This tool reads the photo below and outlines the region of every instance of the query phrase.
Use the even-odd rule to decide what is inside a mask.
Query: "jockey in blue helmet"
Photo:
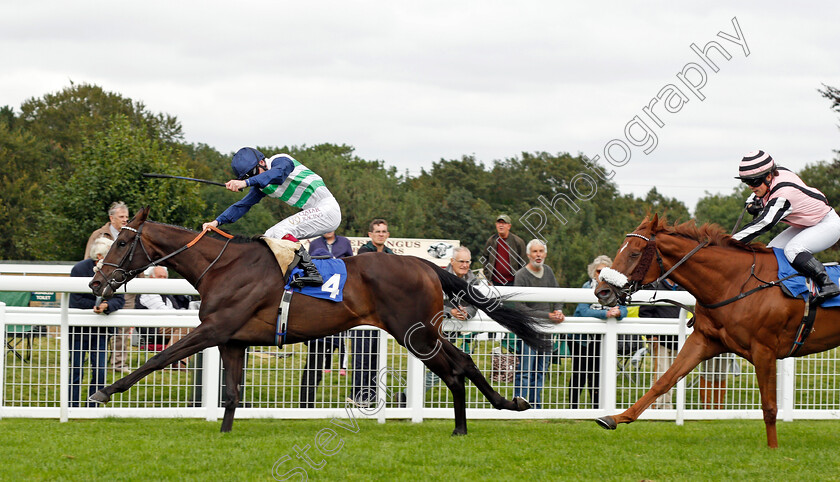
[[[337,229],[342,218],[339,205],[320,177],[287,154],[277,154],[268,159],[257,149],[246,147],[236,152],[231,164],[237,179],[229,180],[225,185],[227,189],[237,192],[247,187],[252,187],[247,195],[229,207],[214,220],[203,225],[205,229],[209,226],[218,226],[235,222],[266,196],[277,198],[303,211],[282,220],[264,233],[266,237],[279,238],[295,241],[319,236]],[[292,282],[296,285],[321,285],[323,281],[306,249],[300,248],[296,252],[300,257],[300,265],[305,273]]]

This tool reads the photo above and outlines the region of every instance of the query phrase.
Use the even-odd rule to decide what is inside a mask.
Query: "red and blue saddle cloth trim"
[[[289,283],[297,276],[303,274],[303,270],[298,267],[294,267],[284,288],[285,293],[278,314],[275,335],[275,342],[276,346],[282,346],[286,333],[286,322],[288,318],[288,306],[293,292],[316,298],[337,302],[343,301],[343,291],[347,278],[347,272],[345,262],[340,259],[312,259],[324,282],[319,286],[291,287]]]
[[[802,275],[798,275],[781,282],[790,292],[793,296],[807,299],[806,293],[810,292],[815,295],[815,289],[813,281]],[[796,269],[791,266],[784,254],[783,250],[779,248],[773,248],[779,266],[778,275],[780,279],[797,274]],[[840,266],[827,266],[826,270],[831,279],[837,283],[840,276]],[[823,307],[835,307],[840,306],[840,295],[826,300],[820,305]]]

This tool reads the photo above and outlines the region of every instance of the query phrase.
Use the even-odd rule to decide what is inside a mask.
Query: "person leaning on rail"
[[[793,172],[777,165],[771,156],[762,150],[748,152],[740,162],[738,179],[748,185],[753,194],[746,200],[746,210],[755,216],[753,221],[732,236],[736,239],[748,243],[780,222],[791,225],[771,241],[767,247],[783,248],[786,258],[797,271],[815,281],[818,286],[817,301],[840,295],[840,289],[829,277],[822,263],[814,258],[813,253],[825,250],[840,240],[840,217],[830,205],[822,192],[808,186]]]

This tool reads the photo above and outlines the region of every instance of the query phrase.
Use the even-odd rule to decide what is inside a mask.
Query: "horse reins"
[[[150,267],[156,266],[190,248],[196,244],[208,231],[212,230],[223,237],[227,238],[225,243],[219,254],[205,269],[195,282],[196,287],[204,276],[209,270],[221,257],[231,240],[234,236],[221,230],[214,226],[210,226],[197,235],[194,239],[185,245],[171,253],[157,260],[152,260],[141,238],[144,222],[136,229],[129,226],[122,226],[121,229],[132,231],[136,234],[131,246],[118,264],[102,262],[103,265],[112,266],[116,269],[108,277],[106,281],[113,291],[116,291],[120,286],[136,276]],[[127,271],[121,266],[127,261],[131,264],[138,242],[150,263],[140,268]],[[117,273],[121,273],[121,280],[117,279]]]
[[[662,275],[650,284],[655,285],[666,278],[679,266],[701,249],[709,244],[711,240],[707,239],[694,248],[668,270],[665,271],[661,256],[655,242],[655,234],[652,233],[650,238],[636,233],[630,233],[624,237],[637,237],[648,242],[637,266],[628,278],[629,286],[621,290],[619,295],[626,305],[630,300],[630,296],[639,290],[639,286],[650,266],[654,252]],[[697,301],[695,305],[708,309],[715,309],[745,298],[764,289],[781,285],[783,281],[801,275],[797,272],[771,282],[767,282],[757,277],[755,271],[757,258],[755,250],[752,250],[753,258],[749,276],[741,286],[741,291],[753,277],[762,284],[757,287],[717,303],[707,304]],[[792,356],[802,346],[809,335],[815,319],[816,307],[812,300],[806,299],[804,314],[792,346],[787,356]],[[650,300],[653,303],[659,302],[672,304],[692,313],[693,317],[687,324],[689,328],[693,326],[696,316],[693,310],[680,302],[668,299]]]
[[[707,239],[698,245],[685,255],[669,269],[665,270],[663,261],[660,253],[656,245],[655,234],[651,234],[650,238],[636,233],[629,233],[624,237],[637,237],[644,240],[648,243],[643,252],[642,257],[634,270],[628,278],[630,285],[627,289],[622,290],[621,294],[624,299],[625,303],[631,303],[630,297],[641,289],[641,281],[648,270],[651,263],[655,255],[660,271],[661,275],[655,280],[649,283],[655,285],[665,279],[675,270],[700,250],[709,244],[709,240]],[[669,303],[685,310],[696,317],[694,311],[686,305],[680,302],[669,299],[663,299],[655,300],[653,299],[649,302],[658,303]],[[693,318],[688,325],[689,327],[693,325]]]

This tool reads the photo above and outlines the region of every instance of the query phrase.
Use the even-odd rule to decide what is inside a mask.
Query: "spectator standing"
[[[109,221],[100,228],[96,230],[90,235],[85,248],[85,259],[91,259],[90,251],[94,241],[101,237],[114,241],[119,234],[122,227],[128,224],[129,212],[127,205],[121,201],[116,201],[111,204],[108,211]]]
[[[86,245],[85,254],[86,259],[90,257],[90,250],[93,243],[96,239],[103,237],[112,241],[116,239],[119,234],[122,227],[128,224],[129,212],[127,205],[121,201],[116,201],[111,204],[108,210],[109,221],[91,234]],[[119,327],[121,328],[115,328],[111,353],[111,364],[113,369],[119,372],[126,373],[131,371],[126,365],[127,352],[129,345],[129,334],[130,328]],[[124,309],[134,309],[136,296],[132,294],[124,294],[125,302]]]
[[[548,366],[551,354],[538,351],[521,340],[517,340],[517,352],[519,356],[519,362],[514,377],[514,395],[527,399],[535,409],[541,408],[541,394],[544,382],[545,372]],[[559,287],[552,269],[544,263],[547,252],[546,245],[539,240],[533,239],[527,244],[526,248],[528,263],[515,273],[514,286],[529,287]],[[534,318],[546,319],[556,324],[562,323],[565,318],[562,309],[562,304],[549,302],[516,302],[516,308]],[[551,335],[545,335],[548,339]]]
[[[471,252],[466,246],[459,246],[453,250],[453,254],[447,267],[446,271],[457,276],[465,281],[469,284],[473,284],[476,280],[475,275],[470,271],[471,261]],[[470,304],[466,303],[459,299],[452,299],[444,292],[444,308],[443,312],[444,320],[452,320],[467,321],[473,318],[477,312],[477,308]],[[440,380],[438,376],[433,372],[427,369],[426,371],[425,386],[426,390],[437,384]],[[442,332],[453,345],[456,341],[457,332]]]
[[[484,259],[486,263],[484,267],[485,278],[494,286],[508,286],[513,285],[515,274],[527,263],[527,252],[525,242],[519,237],[511,232],[511,218],[505,214],[499,214],[495,219],[496,233],[489,238],[484,249]]]
[[[79,407],[81,386],[83,375],[83,367],[89,353],[90,377],[88,396],[105,387],[108,342],[112,329],[103,327],[87,327],[71,326],[69,333],[71,352],[71,366],[69,403],[71,407]],[[125,302],[124,295],[116,294],[109,300],[103,300],[90,293],[70,293],[69,307],[88,310],[92,309],[94,313],[107,315],[124,307]],[[97,263],[105,257],[113,241],[104,236],[95,239],[91,245],[88,258],[75,264],[71,270],[70,277],[92,278],[97,270]],[[87,406],[96,406],[92,401]]]
[[[654,383],[670,368],[676,356],[678,349],[677,336],[672,335],[649,336],[651,353],[653,359]],[[679,318],[680,307],[668,304],[658,304],[656,305],[642,305],[639,309],[639,318]],[[651,285],[646,285],[644,289],[667,291],[683,291],[685,290],[667,278]],[[673,409],[672,396],[672,391],[670,390],[662,395],[652,404],[651,408],[658,409]]]
[[[344,366],[346,356],[345,347],[346,331],[339,334],[318,339],[311,340],[307,342],[308,351],[307,360],[302,372],[300,392],[300,408],[315,408],[316,389],[320,385],[324,373],[330,371],[332,354],[337,348],[339,352],[340,375],[347,375]],[[309,246],[309,252],[311,256],[330,256],[334,258],[341,258],[348,257],[353,255],[352,247],[347,237],[337,236],[333,230],[312,241]]]
[[[341,236],[335,234],[335,231],[331,231],[312,241],[309,246],[309,251],[310,255],[327,255],[337,259],[346,257],[353,256],[352,246],[348,238]]]
[[[159,310],[167,310],[186,309],[189,305],[189,299],[184,296],[178,296],[159,294],[142,294],[137,297],[136,308],[140,309]],[[162,327],[156,331],[162,336],[165,344],[164,349],[167,348],[185,336],[190,330],[182,327]],[[155,279],[168,279],[168,271],[166,267],[160,266],[153,266],[148,268],[144,273],[146,278]],[[187,359],[183,359],[173,364],[173,368],[180,369],[187,369]]]
[[[379,340],[377,330],[350,330],[353,358],[353,382],[351,402],[361,406],[370,406],[376,399],[376,375],[379,357]],[[370,222],[368,235],[370,240],[358,249],[358,255],[370,252],[376,252],[394,254],[392,250],[385,245],[390,235],[386,219],[377,218]]]
[[[575,409],[579,407],[579,398],[584,386],[588,386],[592,408],[599,408],[600,396],[600,374],[601,340],[597,335],[575,334],[569,337],[569,347],[572,358],[572,374],[570,382],[569,393],[570,408]],[[627,314],[627,309],[624,305],[609,308],[596,303],[590,304],[582,303],[577,306],[574,317],[592,317],[602,319],[612,318],[623,319]],[[605,255],[597,256],[587,268],[590,279],[583,284],[583,288],[593,289],[602,269],[612,266],[612,259]]]

